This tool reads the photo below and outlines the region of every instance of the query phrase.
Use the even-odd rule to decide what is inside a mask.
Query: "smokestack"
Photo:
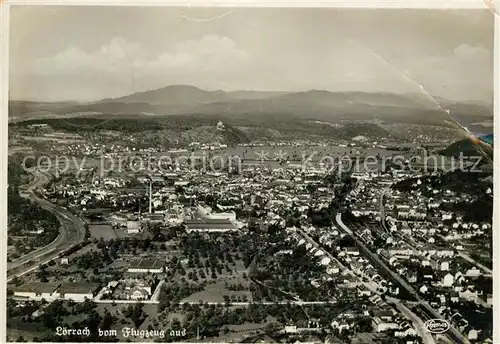
[[[152,214],[152,180],[150,180],[149,195],[149,214]]]

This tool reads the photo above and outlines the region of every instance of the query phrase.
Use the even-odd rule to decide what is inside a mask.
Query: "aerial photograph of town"
[[[482,9],[412,9],[36,6],[10,6],[8,137],[6,342],[118,342],[402,344],[493,343],[492,223],[493,213],[493,67],[494,15],[486,6]]]

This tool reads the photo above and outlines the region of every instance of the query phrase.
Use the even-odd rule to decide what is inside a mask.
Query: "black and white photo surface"
[[[493,343],[493,125],[494,17],[493,8],[460,9],[308,8],[81,6],[11,6],[9,23],[7,240],[6,289],[7,342],[117,342],[356,343]]]

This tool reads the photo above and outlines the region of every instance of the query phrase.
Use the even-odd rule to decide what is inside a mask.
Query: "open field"
[[[108,240],[117,238],[117,235],[115,231],[112,227],[111,225],[105,224],[90,224],[89,227],[92,237],[96,238],[97,239],[103,238],[104,240]]]
[[[9,324],[6,338],[8,342],[12,342],[16,341],[19,337],[23,337],[26,341],[33,341],[34,337],[40,337],[44,332],[48,331],[42,324],[38,323],[30,323],[24,322],[19,319],[16,319],[9,321]]]
[[[225,287],[225,283],[221,281],[216,283],[207,285],[203,291],[195,293],[189,296],[182,300],[183,301],[196,302],[201,300],[205,302],[224,302],[224,296],[227,295],[233,300],[233,298],[237,298],[241,299],[246,297],[246,301],[252,301],[252,296],[250,291],[231,291]]]

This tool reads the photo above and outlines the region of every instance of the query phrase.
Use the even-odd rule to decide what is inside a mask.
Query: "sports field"
[[[117,238],[117,234],[116,234],[115,230],[113,230],[112,226],[107,224],[92,224],[88,226],[92,236],[93,237],[97,239],[103,238],[105,240],[113,239]]]

